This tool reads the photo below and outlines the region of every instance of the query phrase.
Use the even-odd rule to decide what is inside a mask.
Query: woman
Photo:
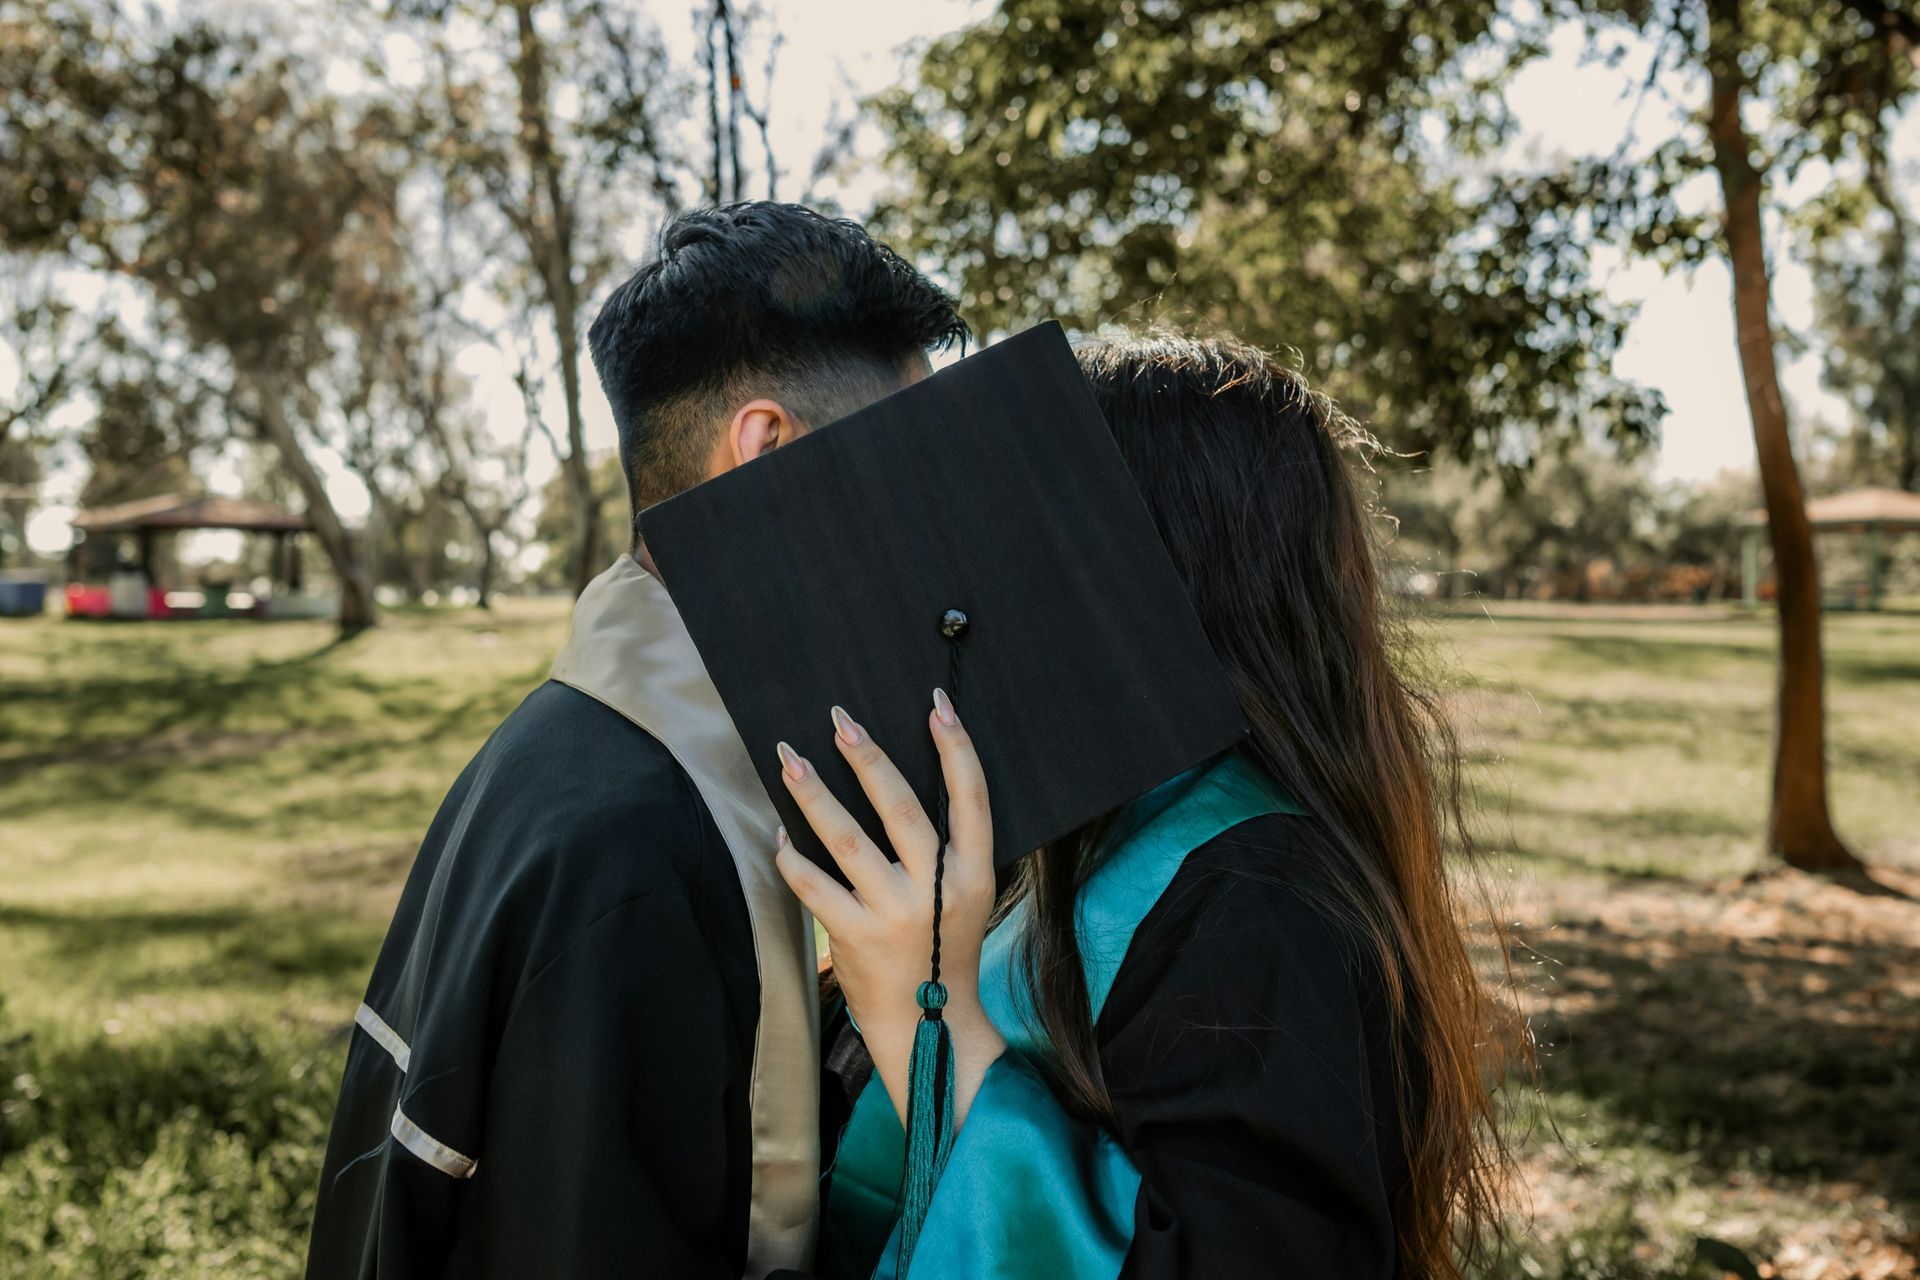
[[[1087,348],[1081,363],[1253,729],[1246,745],[1026,859],[995,924],[986,785],[965,735],[964,709],[937,692],[929,718],[952,799],[942,918],[958,1134],[922,1226],[890,1241],[918,982],[931,921],[936,838],[905,784],[854,718],[835,707],[836,739],[888,826],[898,865],[869,843],[804,761],[782,744],[786,785],[850,877],[852,894],[785,847],[780,870],[832,936],[834,972],[878,1078],[853,1107],[828,1184],[820,1267],[829,1276],[869,1274],[950,1275],[1454,1278],[1493,1225],[1500,1162],[1484,1059],[1494,1019],[1466,952],[1442,856],[1457,811],[1451,741],[1434,708],[1398,678],[1386,649],[1365,507],[1345,461],[1365,436],[1295,374],[1239,344],[1159,336]],[[845,1068],[858,1043],[843,1035],[829,1064]]]

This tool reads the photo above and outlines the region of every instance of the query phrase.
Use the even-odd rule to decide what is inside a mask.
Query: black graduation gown
[[[1358,938],[1314,900],[1312,867],[1324,858],[1324,836],[1311,818],[1275,814],[1245,821],[1193,850],[1133,935],[1095,1029],[1115,1116],[1114,1136],[1141,1175],[1121,1275],[1129,1280],[1272,1276],[1317,1280],[1388,1280],[1399,1275],[1392,1204],[1406,1177],[1407,1119],[1400,1104],[1393,1028],[1376,963]],[[842,1011],[826,1028],[822,1138],[834,1142],[872,1070]],[[848,1251],[836,1236],[831,1194],[819,1269],[834,1280],[870,1268],[872,1251]],[[1008,1204],[1009,1219],[1074,1211],[1071,1192],[1054,1204]],[[941,1251],[941,1240],[923,1235],[915,1259]]]
[[[513,712],[461,776],[435,819],[411,873],[356,1021],[319,1192],[308,1270],[309,1277],[740,1276],[748,1249],[749,1077],[759,995],[749,917],[727,848],[704,802],[665,746],[629,720],[579,691],[550,681]]]

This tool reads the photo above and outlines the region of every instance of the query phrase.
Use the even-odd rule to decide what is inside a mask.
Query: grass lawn
[[[1715,1240],[1745,1253],[1764,1274],[1819,1280],[1913,1275],[1920,1266],[1920,716],[1920,615],[1834,617],[1828,629],[1834,803],[1843,832],[1878,869],[1881,885],[1843,888],[1787,873],[1752,878],[1766,799],[1772,635],[1764,620],[1701,611],[1640,618],[1564,611],[1459,615],[1425,628],[1448,667],[1470,757],[1486,879],[1516,940],[1521,1005],[1542,1047],[1537,1081],[1511,1089],[1533,1218],[1498,1274],[1546,1277],[1719,1276]],[[493,615],[412,612],[346,645],[312,625],[0,623],[0,1277],[283,1276],[295,1274],[346,1031],[414,846],[446,787],[489,730],[540,678],[565,629],[564,604],[508,601]]]

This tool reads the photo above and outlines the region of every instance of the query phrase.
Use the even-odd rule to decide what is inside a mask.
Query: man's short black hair
[[[773,397],[808,426],[821,426],[899,388],[911,361],[967,335],[952,298],[854,221],[829,218],[798,204],[747,202],[680,213],[663,228],[656,253],[612,293],[588,331],[592,358],[613,413],[634,513],[701,482],[715,442],[716,419],[749,398]]]

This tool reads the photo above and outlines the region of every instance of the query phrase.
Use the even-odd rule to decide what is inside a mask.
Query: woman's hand
[[[775,855],[779,872],[830,935],[834,972],[897,1111],[904,1117],[911,1044],[921,1014],[915,992],[929,974],[938,832],[905,780],[878,745],[842,708],[834,707],[835,744],[856,774],[868,799],[881,818],[899,862],[891,863],[821,781],[817,772],[784,742],[779,747],[785,785],[853,887],[850,892],[784,842]],[[950,833],[941,886],[941,980],[949,992],[945,1013],[955,1044],[956,1128],[988,1068],[1006,1047],[980,1005],[978,983],[980,953],[994,899],[991,822],[987,788],[977,755],[946,694],[936,689],[929,724],[941,761],[948,798]]]

